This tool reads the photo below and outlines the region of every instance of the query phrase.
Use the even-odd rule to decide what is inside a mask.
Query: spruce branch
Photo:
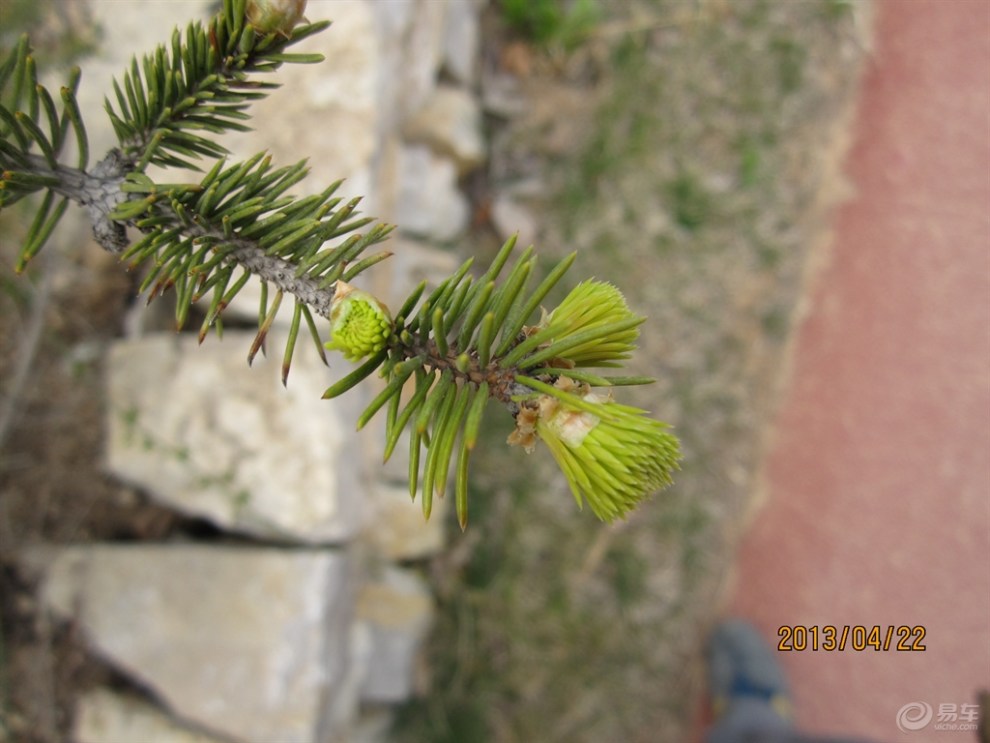
[[[139,65],[136,56],[120,82],[114,81],[114,103],[105,98],[105,108],[118,139],[123,156],[137,171],[144,171],[149,164],[196,169],[200,157],[219,158],[228,152],[213,136],[228,131],[246,131],[247,106],[279,86],[274,82],[255,79],[258,74],[273,73],[284,63],[316,63],[324,60],[321,54],[287,54],[285,49],[331,25],[327,22],[294,26],[301,14],[282,15],[268,4],[254,0],[231,0],[205,29],[199,21],[188,26],[184,34],[176,28],[168,46],[160,45],[153,54],[144,56]]]
[[[288,53],[290,46],[330,25],[303,23],[304,0],[224,0],[221,12],[208,24],[194,23],[138,62],[135,57],[104,106],[120,143],[89,170],[86,131],[75,97],[80,75],[74,70],[60,93],[62,111],[38,80],[26,37],[0,66],[0,209],[35,194],[42,195],[17,263],[20,272],[44,245],[70,202],[86,210],[99,244],[145,274],[140,290],[151,300],[170,290],[176,298],[176,328],[183,328],[196,301],[210,302],[198,332],[201,343],[211,330],[221,333],[223,312],[252,275],[261,281],[257,334],[247,354],[252,361],[289,296],[293,298],[292,319],[282,358],[282,378],[285,383],[303,324],[325,363],[324,347],[361,364],[328,388],[323,398],[335,398],[377,372],[384,385],[357,420],[358,429],[385,410],[384,459],[391,457],[403,433],[409,432],[410,492],[429,518],[434,497],[443,497],[454,469],[455,507],[462,529],[468,520],[468,469],[490,401],[497,403],[515,419],[516,429],[508,441],[529,452],[542,439],[565,473],[579,506],[586,501],[603,521],[622,517],[653,492],[669,485],[680,456],[676,438],[642,411],[613,401],[613,388],[652,382],[646,377],[599,375],[596,368],[621,368],[634,352],[642,317],[632,314],[618,288],[600,281],[580,282],[554,310],[546,311],[541,304],[575,262],[571,254],[537,283],[534,248],[516,252],[515,237],[507,240],[486,270],[475,276],[471,259],[429,292],[421,283],[393,314],[379,299],[347,283],[392,253],[371,251],[394,229],[358,213],[359,200],[337,197],[340,181],[304,198],[290,192],[309,175],[305,161],[277,168],[264,152],[234,163],[217,139],[225,131],[245,129],[249,104],[278,87],[276,82],[256,79],[286,63],[313,63],[321,56]],[[195,168],[205,158],[213,162],[197,182],[163,182],[147,174],[148,166]],[[63,145],[72,138],[78,144],[75,165],[62,162]]]

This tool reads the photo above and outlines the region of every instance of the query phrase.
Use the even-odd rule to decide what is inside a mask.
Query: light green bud
[[[620,323],[626,323],[623,328],[571,348],[561,355],[576,366],[614,366],[619,362],[628,358],[635,349],[639,333],[637,325],[644,319],[631,312],[622,293],[612,284],[594,280],[588,280],[578,284],[552,312],[544,318],[542,325],[559,327],[560,331],[553,338],[554,343],[564,342],[582,332]]]
[[[586,501],[599,519],[609,521],[624,517],[651,494],[670,485],[681,456],[678,439],[668,432],[668,426],[647,416],[645,411],[617,403],[608,396],[593,392],[565,377],[561,377],[553,393],[540,395],[529,412],[535,413],[535,425],[531,419],[521,426],[517,417],[517,429],[509,442],[531,447],[531,432],[546,444],[566,477],[579,507]]]
[[[327,349],[340,351],[348,360],[355,361],[371,356],[385,348],[392,332],[392,320],[387,307],[371,294],[351,286],[342,281],[338,281],[335,286],[334,298],[331,307],[331,331],[330,340],[324,345]]]

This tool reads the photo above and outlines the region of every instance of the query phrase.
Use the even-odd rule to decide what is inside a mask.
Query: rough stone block
[[[458,173],[455,163],[448,158],[437,155],[427,146],[416,145],[403,148],[399,158],[396,221],[406,233],[441,242],[451,241],[460,235],[467,227],[469,215],[467,203],[457,184]]]
[[[374,11],[384,70],[379,80],[381,100],[395,103],[392,113],[401,117],[422,105],[434,87],[444,52],[444,34],[449,0],[390,0],[386,2],[371,1],[367,4]]]
[[[370,502],[367,527],[362,540],[374,547],[377,553],[389,559],[398,561],[422,559],[438,553],[444,548],[445,541],[446,499],[434,499],[432,515],[429,521],[424,518],[419,495],[416,502],[411,501],[407,485],[380,484],[374,490]]]
[[[224,743],[223,739],[180,726],[160,709],[137,698],[123,696],[104,689],[97,689],[82,696],[76,703],[73,740],[77,743],[135,743],[141,741],[160,743]]]
[[[310,177],[293,190],[298,194],[318,193],[338,179],[347,178],[337,195],[365,197],[364,210],[373,214],[376,210],[371,171],[377,146],[382,113],[387,103],[380,98],[378,81],[382,73],[381,46],[375,32],[373,3],[362,0],[336,0],[332,3],[310,2],[305,10],[309,21],[332,20],[332,27],[293,46],[292,53],[321,53],[325,58],[324,63],[309,65],[286,65],[278,71],[278,81],[282,87],[251,107],[251,132],[230,134],[224,142],[238,157],[246,157],[261,151],[271,151],[276,164],[284,165],[309,157]]]
[[[444,31],[443,56],[443,69],[457,82],[466,85],[471,85],[476,81],[479,55],[480,28],[478,3],[473,0],[458,0],[449,3]]]
[[[46,605],[62,615],[75,619],[95,651],[151,689],[177,717],[238,740],[310,743],[331,737],[327,711],[347,671],[349,634],[355,607],[350,562],[341,552],[210,547],[198,545],[91,545],[38,551],[30,560],[45,573],[40,593]]]
[[[418,654],[433,618],[433,600],[425,581],[412,571],[388,566],[377,581],[370,581],[362,586],[358,595],[356,612],[359,625],[367,634],[369,650],[362,694],[363,701],[378,703],[392,703],[407,700],[414,692],[415,670]]]
[[[163,334],[114,344],[108,359],[108,430],[107,463],[112,473],[149,491],[157,500],[186,513],[206,518],[225,528],[271,538],[324,542],[342,541],[356,532],[362,520],[359,458],[355,456],[354,424],[362,406],[359,390],[332,401],[320,400],[323,390],[344,371],[328,372],[307,342],[305,330],[297,346],[287,387],[279,379],[284,338],[269,336],[270,359],[257,356],[251,369],[244,360],[254,333],[227,331],[221,343],[212,337],[199,347],[194,336]]]
[[[410,141],[421,142],[428,145],[436,152],[450,157],[455,161],[459,173],[463,174],[483,163],[486,153],[486,145],[482,135],[480,106],[474,96],[464,89],[450,86],[439,86],[420,109],[411,116],[404,126],[404,132]]]

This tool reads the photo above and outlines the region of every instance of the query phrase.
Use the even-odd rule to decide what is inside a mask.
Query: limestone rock
[[[394,103],[390,113],[400,119],[423,104],[433,90],[444,53],[444,31],[449,1],[445,0],[391,0],[387,2],[368,2],[374,14],[382,58],[383,74],[379,80],[379,94],[381,100]]]
[[[254,333],[227,331],[222,342],[212,337],[198,348],[195,336],[163,334],[114,344],[108,359],[107,466],[113,474],[149,491],[158,501],[189,514],[206,518],[225,528],[270,538],[332,543],[349,538],[359,529],[362,519],[361,473],[356,454],[355,421],[362,407],[360,390],[328,402],[320,399],[325,388],[346,371],[338,358],[332,374],[325,369],[302,331],[286,388],[279,379],[284,338],[268,337],[270,358],[256,357],[252,369],[244,361]]]
[[[293,53],[322,53],[326,59],[320,64],[283,66],[276,75],[281,87],[262,100],[251,105],[252,131],[227,135],[224,142],[237,157],[247,157],[264,150],[271,152],[276,165],[286,165],[304,158],[309,158],[310,177],[293,189],[293,193],[304,195],[319,192],[338,179],[346,178],[337,195],[346,197],[365,196],[362,212],[376,214],[375,192],[372,173],[383,105],[379,97],[378,80],[382,73],[380,47],[375,31],[372,4],[362,0],[337,0],[332,3],[310,2],[305,14],[310,21],[329,19],[334,23],[329,29],[305,40],[291,49]]]
[[[409,141],[425,143],[438,153],[453,158],[461,175],[481,164],[485,158],[486,148],[481,129],[481,111],[476,99],[466,90],[450,86],[437,87],[420,109],[409,118],[404,127],[404,132]]]
[[[519,200],[508,194],[500,193],[494,199],[492,205],[492,221],[500,237],[504,240],[513,234],[518,234],[517,242],[524,246],[535,244],[538,230],[537,222],[531,210]]]
[[[445,519],[447,499],[434,499],[433,510],[429,521],[424,518],[420,501],[421,493],[415,503],[410,499],[407,485],[380,484],[371,498],[366,529],[362,540],[374,547],[377,553],[388,559],[399,561],[421,559],[437,554],[443,549],[445,542]]]
[[[31,562],[47,564],[40,594],[46,605],[64,616],[75,618],[94,650],[150,688],[181,719],[238,740],[310,743],[330,737],[325,711],[347,671],[347,645],[354,607],[350,563],[342,553],[327,550],[294,552],[277,549],[226,548],[194,545],[88,545],[35,553]]]
[[[357,620],[370,635],[370,656],[361,697],[367,702],[388,703],[403,701],[409,698],[414,690],[414,673],[419,649],[432,621],[433,601],[425,582],[413,571],[387,566],[378,580],[366,583],[360,590],[357,600]]]
[[[399,158],[396,220],[404,232],[440,242],[448,242],[460,235],[467,228],[469,213],[467,202],[457,185],[457,168],[450,159],[435,154],[427,146],[415,145],[403,148]]]
[[[458,83],[470,85],[475,82],[477,75],[480,36],[479,29],[479,9],[475,0],[456,0],[449,3],[444,31],[442,67]]]
[[[138,741],[153,741],[157,743],[224,743],[222,739],[181,726],[156,707],[137,698],[123,696],[105,689],[97,689],[84,694],[76,703],[73,740],[77,743],[134,743]]]

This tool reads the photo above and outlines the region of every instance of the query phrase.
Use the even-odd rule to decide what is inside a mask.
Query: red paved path
[[[900,733],[894,719],[901,705],[916,701],[932,705],[937,719],[939,705],[969,705],[978,686],[990,686],[990,3],[985,0],[883,0],[878,3],[875,56],[866,73],[847,171],[858,194],[837,212],[829,261],[812,286],[810,313],[798,332],[794,369],[765,466],[769,498],[742,544],[731,612],[751,619],[773,639],[780,625],[923,625],[925,652],[794,652],[779,655],[794,682],[800,727],[811,731],[856,734],[884,741],[934,742],[976,741],[975,734],[934,730],[934,721],[921,732]]]

